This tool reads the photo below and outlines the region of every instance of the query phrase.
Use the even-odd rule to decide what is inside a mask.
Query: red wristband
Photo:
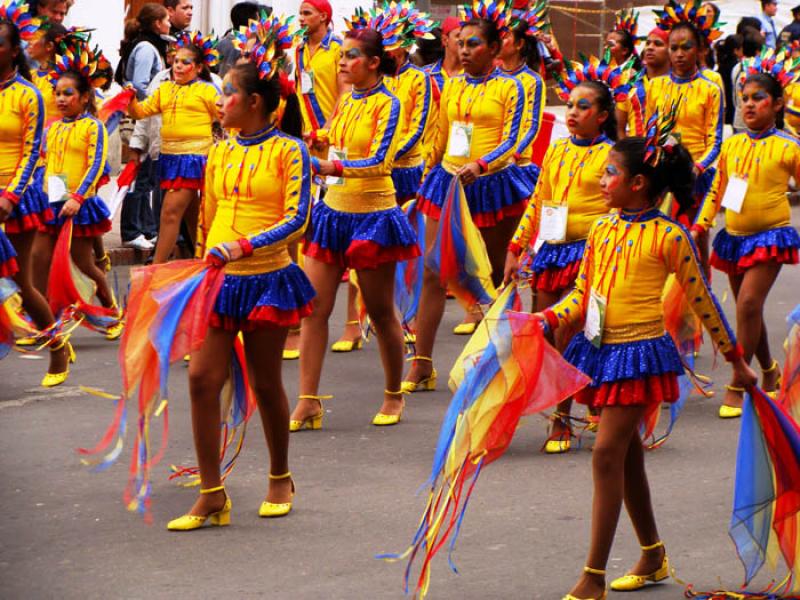
[[[518,162],[522,155],[518,152],[515,152],[513,155],[513,158],[516,163],[517,160]]]
[[[558,317],[552,309],[548,308],[543,311],[543,313],[551,330],[551,331],[557,329],[559,324]]]
[[[68,195],[69,199],[74,200],[80,204],[82,205],[85,199],[82,195],[75,193],[69,193]]]
[[[732,362],[742,357],[743,357],[743,350],[740,344],[737,343],[732,349],[722,354],[728,362]]]
[[[523,250],[521,246],[515,242],[511,242],[508,246],[507,250],[508,252],[513,254],[518,257],[521,255]]]
[[[19,203],[20,197],[15,194],[7,189],[0,194],[0,197],[6,198],[11,204],[16,205]]]
[[[482,174],[486,173],[488,170],[488,164],[485,160],[481,159],[479,159],[475,162],[477,162],[480,168]]]
[[[333,163],[335,171],[334,175],[338,177],[341,177],[343,172],[343,167],[342,162],[338,160],[334,160]]]
[[[252,244],[249,239],[245,238],[238,239],[238,243],[243,253],[243,257],[247,257],[252,256],[254,250]]]
[[[697,223],[694,223],[690,228],[690,232],[695,232],[699,234],[703,234],[706,232],[706,228],[701,225]]]

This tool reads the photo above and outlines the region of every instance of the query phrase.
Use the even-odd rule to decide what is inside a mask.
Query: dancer
[[[292,414],[291,430],[320,429],[324,413],[318,389],[328,335],[328,320],[333,309],[338,285],[346,269],[355,269],[367,312],[377,335],[385,376],[383,403],[372,424],[380,426],[395,425],[400,421],[404,406],[400,384],[404,350],[402,329],[394,308],[394,278],[396,262],[419,256],[414,233],[406,217],[397,205],[391,170],[400,139],[400,101],[388,92],[382,77],[396,72],[396,65],[387,52],[399,47],[400,38],[394,35],[398,15],[390,11],[366,16],[359,12],[349,23],[350,30],[346,34],[340,68],[343,78],[354,90],[343,95],[327,130],[317,140],[329,145],[336,160],[319,160],[316,171],[327,178],[329,186],[325,199],[315,205],[305,247],[305,269],[317,293],[312,314],[302,322],[301,339],[299,401]]]
[[[33,81],[43,98],[45,111],[45,127],[61,117],[56,105],[54,88],[50,76],[59,45],[68,36],[69,32],[63,25],[46,21],[43,25],[38,36],[28,49],[29,57],[38,64],[37,70],[31,73]]]
[[[670,117],[648,126],[648,138],[629,137],[614,144],[601,183],[608,208],[618,212],[601,218],[592,225],[575,290],[541,315],[551,329],[584,323],[584,331],[575,336],[563,356],[594,380],[592,384],[577,394],[577,399],[600,410],[599,428],[591,457],[594,483],[591,542],[584,572],[565,599],[606,599],[605,572],[623,499],[643,551],[640,560],[628,574],[611,582],[612,590],[628,591],[639,589],[649,581],[661,581],[669,576],[668,559],[655,522],[644,463],[644,452],[639,431],[641,421],[648,423],[661,402],[674,402],[680,396],[676,376],[684,370],[674,343],[664,329],[662,292],[669,273],[676,275],[716,345],[733,366],[735,381],[742,385],[753,385],[757,378],[742,357],[742,351],[706,281],[688,230],[655,208],[668,190],[681,205],[692,204],[693,160],[685,148],[668,137]]]
[[[288,246],[303,235],[310,215],[310,158],[303,142],[278,130],[273,119],[281,97],[280,72],[292,39],[284,20],[263,14],[250,38],[237,45],[248,59],[233,66],[224,79],[221,115],[222,127],[239,130],[237,137],[216,144],[209,153],[204,190],[203,220],[205,249],[226,257],[224,282],[217,298],[208,333],[200,349],[192,354],[189,370],[193,430],[202,489],[190,512],[168,523],[169,530],[182,531],[198,529],[208,520],[216,526],[230,523],[231,502],[222,484],[220,472],[220,394],[228,376],[233,345],[241,331],[251,385],[257,400],[270,457],[269,487],[258,514],[262,517],[281,517],[291,512],[295,486],[288,465],[288,404],[282,382],[282,349],[289,328],[309,313],[313,291],[306,277],[289,256]],[[295,94],[286,98],[285,121],[299,122],[299,105]]]
[[[33,279],[33,244],[39,226],[54,215],[40,184],[34,182],[43,139],[45,110],[42,97],[31,79],[21,45],[22,40],[31,41],[37,32],[37,26],[28,12],[27,5],[12,1],[0,3],[0,90],[0,106],[3,117],[0,121],[0,131],[3,142],[0,146],[0,220],[7,236],[16,253],[17,272],[12,276],[20,290],[24,309],[42,332],[54,324],[55,318],[45,296],[37,289]],[[67,338],[63,336],[51,340],[48,371],[41,383],[47,387],[61,383],[66,380],[71,352]],[[31,339],[27,343],[32,346],[41,340]]]
[[[542,242],[532,263],[533,278],[530,285],[536,291],[535,310],[540,311],[556,302],[573,289],[591,225],[595,219],[608,212],[600,187],[600,182],[608,155],[616,135],[615,100],[626,96],[630,86],[620,82],[629,80],[631,62],[613,69],[607,62],[609,55],[600,61],[591,56],[584,65],[576,63],[577,71],[567,65],[567,78],[559,78],[563,96],[567,102],[567,126],[572,136],[557,141],[547,151],[537,187],[508,249],[504,279],[509,280],[517,273],[521,254],[533,248],[535,233]],[[546,453],[563,453],[571,448],[570,399],[559,404],[551,419],[551,430],[544,448]],[[563,352],[575,332],[565,328],[556,332],[552,340],[559,351]]]
[[[723,144],[717,173],[692,232],[696,236],[708,232],[721,205],[725,210],[725,226],[714,239],[711,265],[727,274],[736,302],[737,335],[743,347],[745,361],[749,363],[754,354],[763,370],[762,389],[774,393],[780,386],[780,366],[770,352],[767,330],[763,312],[767,297],[784,264],[797,264],[800,237],[791,223],[791,212],[787,194],[790,179],[800,177],[800,141],[777,129],[776,120],[784,105],[784,88],[799,77],[797,62],[782,52],[777,55],[767,49],[760,56],[745,60],[741,79],[742,115],[748,130],[726,140]],[[741,417],[744,389],[738,381],[732,381],[726,388],[726,393],[718,412],[721,418]]]
[[[442,93],[436,135],[427,163],[429,170],[420,189],[418,207],[428,218],[426,248],[434,247],[442,205],[453,177],[460,177],[474,223],[480,228],[492,267],[495,286],[502,282],[505,250],[532,191],[528,178],[512,160],[518,146],[525,106],[525,91],[519,81],[502,73],[494,64],[502,43],[501,34],[507,30],[508,10],[505,3],[484,4],[483,0],[475,0],[474,4],[464,6],[459,43],[461,59],[465,74],[448,80]],[[436,333],[444,312],[446,293],[437,274],[426,267],[417,322],[417,353],[403,383],[403,390],[408,393],[435,389],[437,374],[433,367],[432,356]],[[477,311],[471,311],[468,320],[476,322],[480,317]]]
[[[626,64],[629,60],[633,60],[633,67],[638,71],[641,67],[641,62],[636,50],[636,45],[641,39],[637,36],[639,13],[632,9],[624,9],[616,12],[614,29],[606,35],[606,48],[610,53],[612,64],[621,65]]]
[[[442,45],[444,49],[444,57],[432,64],[425,67],[425,71],[431,76],[433,88],[434,102],[438,106],[441,94],[447,80],[463,73],[460,61],[458,41],[461,27],[459,19],[453,16],[448,16],[442,23],[441,27],[442,33]]]
[[[643,136],[646,122],[646,91],[648,83],[657,77],[668,75],[670,70],[669,45],[669,33],[658,27],[654,27],[647,36],[642,57],[643,68],[639,73],[627,98],[617,104],[617,114],[618,140],[628,136]]]
[[[93,252],[95,240],[111,229],[110,213],[105,203],[97,194],[107,167],[107,134],[104,124],[96,118],[95,90],[106,82],[107,73],[97,67],[106,61],[99,50],[91,50],[87,41],[76,38],[56,58],[51,76],[55,89],[56,103],[62,118],[51,125],[47,134],[44,178],[44,188],[55,216],[41,224],[33,246],[34,282],[41,293],[47,293],[50,267],[58,235],[67,219],[71,219],[73,224],[71,254],[77,268],[91,278],[96,286],[96,294],[103,307],[116,310],[121,319],[121,313],[105,276],[105,272],[96,265]],[[122,336],[123,324],[120,320],[106,330],[106,339],[115,340]],[[68,370],[42,384],[56,385],[66,379]],[[70,351],[71,358],[74,362],[74,352]]]
[[[196,32],[179,37],[172,71],[174,80],[162,83],[152,95],[140,103],[134,95],[129,108],[130,117],[139,120],[159,114],[164,115],[161,130],[161,155],[159,161],[161,188],[166,191],[162,204],[159,233],[153,260],[155,264],[166,262],[173,252],[180,230],[183,219],[191,236],[197,231],[199,203],[198,193],[202,188],[207,154],[213,142],[212,126],[218,120],[217,107],[220,91],[211,81],[209,69],[217,63],[219,57],[216,48],[216,39]],[[194,248],[195,240],[191,238],[189,247]],[[127,89],[133,89],[129,83]]]

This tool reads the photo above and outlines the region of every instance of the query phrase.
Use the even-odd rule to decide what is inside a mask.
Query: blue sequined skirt
[[[44,191],[44,166],[36,167],[28,186],[24,190],[19,202],[14,207],[5,223],[6,233],[19,233],[36,230],[43,224],[53,218],[53,212],[49,204],[47,196]]]
[[[159,159],[159,168],[160,188],[166,190],[176,190],[185,189],[202,190],[207,157],[205,155],[191,154],[166,154],[162,153]]]
[[[323,201],[316,204],[312,211],[311,224],[307,233],[304,254],[322,262],[359,270],[364,269],[375,269],[382,264],[413,259],[420,255],[416,235],[407,217],[399,207],[366,213],[353,213],[337,211],[330,208]]]
[[[406,168],[394,168],[391,173],[391,177],[394,184],[397,200],[401,205],[407,201],[416,197],[419,190],[423,171],[423,165]]]
[[[534,189],[538,181],[539,176],[541,170],[539,166],[533,163],[532,163],[519,167],[527,179],[532,190]]]
[[[491,227],[505,219],[522,215],[533,190],[528,178],[517,165],[512,164],[496,172],[481,176],[474,182],[463,187],[474,223],[481,228]],[[423,182],[419,192],[419,209],[429,217],[438,220],[453,176],[439,164],[433,168]]]
[[[725,229],[720,230],[713,242],[713,252],[709,263],[716,268],[729,274],[741,274],[749,268],[759,263],[772,262],[780,264],[797,264],[800,245],[800,237],[794,227],[788,226],[771,229],[750,235],[732,235]]]
[[[0,277],[12,277],[18,270],[15,250],[2,229],[0,229]]]
[[[304,272],[295,263],[284,268],[271,272],[253,275],[225,275],[222,286],[215,302],[214,312],[211,318],[211,325],[231,331],[248,331],[271,327],[296,327],[302,319],[310,314],[315,291]]]
[[[84,199],[80,209],[73,218],[73,237],[95,237],[111,230],[111,216],[105,202],[98,196],[92,196]],[[60,228],[67,219],[58,216],[64,204],[64,200],[51,204],[54,217],[49,219],[40,227],[40,231],[53,235],[58,235]]]
[[[534,275],[530,284],[536,289],[548,292],[555,292],[569,289],[573,286],[578,274],[585,248],[586,240],[579,240],[560,244],[544,242],[532,261],[531,268]]]

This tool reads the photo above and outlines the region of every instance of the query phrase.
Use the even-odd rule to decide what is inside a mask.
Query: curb
[[[132,248],[118,247],[114,248],[108,248],[106,251],[111,260],[112,266],[127,266],[144,264],[145,260],[152,255],[152,251],[143,251]]]

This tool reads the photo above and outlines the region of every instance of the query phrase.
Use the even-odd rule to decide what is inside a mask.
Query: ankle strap
[[[588,566],[584,566],[583,570],[587,573],[595,575],[603,576],[607,573],[606,572],[605,570],[595,569],[591,567]]]
[[[292,474],[290,470],[285,473],[280,475],[274,475],[270,473],[267,477],[271,480],[281,480],[289,478],[291,478]]]
[[[405,392],[402,391],[404,390],[395,391],[391,391],[387,389],[385,389],[383,394],[390,395],[398,395],[402,396]]]
[[[735,392],[739,393],[743,393],[746,391],[744,387],[726,384],[725,387],[726,390]]]
[[[663,541],[658,541],[657,543],[647,546],[640,546],[641,550],[646,551],[648,551],[663,547],[664,545]]]
[[[69,334],[62,335],[56,336],[51,344],[49,349],[51,352],[55,352],[63,350],[69,342],[70,336]]]
[[[773,359],[772,365],[768,368],[766,369],[762,369],[762,373],[766,374],[774,371],[779,368],[779,364],[777,360]]]
[[[431,362],[432,364],[432,357],[420,356],[415,355],[407,359],[407,362],[418,361]]]
[[[358,320],[353,320],[349,321],[346,321],[345,325],[347,326],[354,325],[360,325],[360,321]]]
[[[333,398],[333,395],[315,395],[305,394],[300,396],[299,394],[298,399],[306,399],[319,401],[320,403],[324,400],[329,400]]]
[[[201,489],[200,488],[200,493],[203,494],[208,494],[223,491],[225,488],[224,484],[219,486],[213,488]]]

